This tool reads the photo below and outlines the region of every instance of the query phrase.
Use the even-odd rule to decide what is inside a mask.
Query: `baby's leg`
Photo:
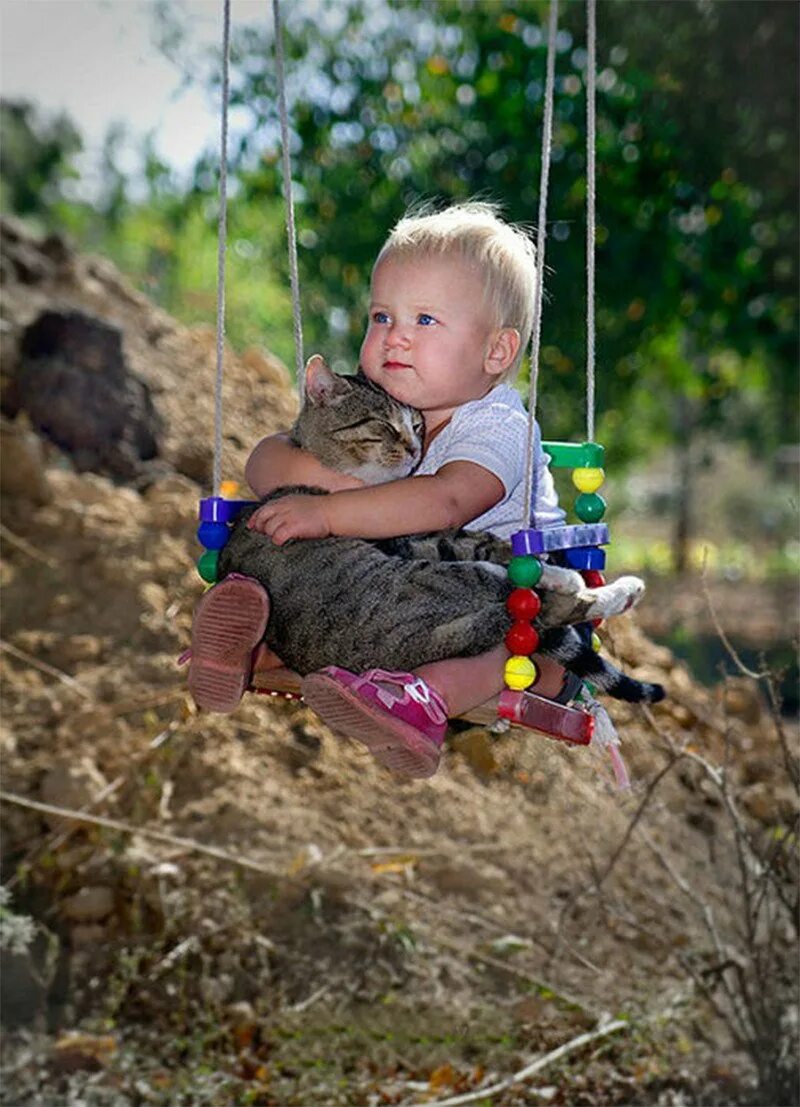
[[[504,645],[500,645],[487,652],[470,658],[455,658],[431,663],[417,668],[414,673],[439,692],[447,705],[448,716],[454,717],[469,711],[499,693],[504,686],[503,677],[504,665],[510,654]],[[535,660],[538,676],[536,683],[531,690],[547,698],[553,698],[561,692],[564,683],[565,669],[548,658],[536,655]]]

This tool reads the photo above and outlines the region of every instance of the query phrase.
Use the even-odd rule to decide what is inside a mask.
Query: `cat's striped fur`
[[[269,591],[271,606],[265,641],[289,667],[304,675],[333,663],[356,672],[375,667],[404,671],[432,661],[486,652],[502,640],[511,622],[504,606],[511,587],[504,568],[511,556],[509,544],[487,533],[461,531],[383,540],[338,537],[295,540],[280,546],[245,525],[254,508],[244,510],[219,558],[220,578],[234,571],[256,578]],[[293,441],[330,466],[374,482],[408,475],[420,460],[423,423],[420,414],[393,400],[361,376],[339,377],[317,366],[310,376],[306,402],[292,432]],[[571,624],[618,613],[638,600],[644,585],[631,576],[599,589],[587,589],[578,573],[547,565],[537,589],[543,605],[536,622],[541,638],[539,651],[618,699],[655,702],[664,696],[661,687],[627,678],[595,652]],[[299,491],[326,494],[318,489],[288,487],[275,490],[266,500]]]

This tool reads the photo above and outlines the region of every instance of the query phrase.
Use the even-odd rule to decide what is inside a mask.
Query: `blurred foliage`
[[[690,2],[606,0],[598,5],[597,238],[598,437],[610,444],[613,467],[705,427],[760,451],[797,438],[797,6],[769,0],[694,0]],[[357,356],[372,261],[389,227],[410,205],[479,196],[498,201],[509,219],[532,225],[537,218],[547,5],[537,1],[321,0],[284,5],[292,144],[306,344],[352,367]],[[148,148],[142,152],[147,196],[131,202],[109,136],[97,211],[54,192],[53,182],[76,148],[65,136],[61,160],[44,162],[49,184],[32,206],[22,207],[24,163],[3,158],[3,205],[60,223],[117,260],[156,298],[185,318],[212,321],[216,264],[216,152],[199,157],[190,185],[181,187]],[[234,25],[232,43],[232,128],[228,330],[235,341],[260,339],[291,363],[288,285],[280,199],[282,189],[270,27],[265,15],[263,28]],[[547,252],[548,271],[539,413],[547,438],[584,436],[585,230],[584,5],[561,6]],[[181,26],[159,5],[162,46],[174,58],[182,57]],[[211,86],[219,80],[219,58],[195,78]],[[19,105],[3,111],[4,135]],[[673,400],[684,398],[680,418]],[[42,158],[30,156],[31,173]]]

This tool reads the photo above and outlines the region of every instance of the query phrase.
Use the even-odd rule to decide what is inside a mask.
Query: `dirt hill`
[[[664,681],[670,697],[652,713],[611,705],[636,786],[628,795],[613,791],[601,760],[532,734],[453,733],[443,769],[429,782],[410,783],[385,773],[353,746],[336,740],[303,705],[252,696],[227,719],[196,712],[175,659],[188,644],[192,608],[203,589],[194,569],[197,498],[208,491],[213,425],[214,335],[184,328],[134,291],[110,264],[6,221],[2,237],[3,509],[3,791],[3,858],[14,912],[34,917],[39,931],[30,951],[9,955],[3,980],[8,1103],[92,1103],[379,1104],[447,1101],[504,1080],[492,1103],[753,1102],[770,1066],[781,1089],[794,1069],[775,1044],[763,1073],[754,1070],[751,1038],[791,1041],[792,931],[780,903],[793,895],[797,774],[784,729],[765,702],[764,683],[741,677],[721,696],[700,688],[666,650],[651,644],[627,615],[603,631],[606,645],[633,675]],[[240,480],[247,451],[259,437],[289,424],[297,405],[286,368],[264,351],[226,352],[224,476]],[[612,1015],[629,1022],[522,1082],[509,1078],[535,1057],[594,1029]],[[20,805],[23,800],[88,811],[106,823],[85,825]]]

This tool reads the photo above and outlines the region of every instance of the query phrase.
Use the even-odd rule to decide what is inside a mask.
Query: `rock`
[[[89,758],[84,758],[79,762],[57,762],[42,780],[40,795],[43,802],[60,807],[77,810],[89,804],[100,791],[107,786],[107,781]],[[65,821],[56,815],[46,815],[45,819],[52,828],[61,828]]]
[[[118,479],[131,479],[143,472],[144,463],[158,456],[161,422],[152,401],[147,384],[129,369],[124,356],[121,330],[107,322],[77,310],[59,311],[45,310],[24,330],[20,343],[20,358],[5,400],[7,407],[27,412],[33,426],[71,456],[78,471],[92,470],[106,473]]]
[[[106,886],[86,886],[74,895],[63,901],[61,909],[66,918],[79,923],[85,923],[96,922],[105,918],[112,913],[114,906],[114,897],[112,889]]]
[[[715,697],[728,714],[740,719],[749,724],[755,724],[759,723],[766,708],[762,694],[755,681],[746,677],[737,677],[729,676],[724,683],[715,689]]]
[[[63,639],[59,645],[58,656],[61,662],[77,662],[97,660],[103,655],[104,645],[102,640],[94,636],[86,634],[77,634]]]
[[[104,941],[107,937],[107,931],[105,927],[97,924],[79,924],[72,927],[70,934],[72,949],[84,949],[98,945]]]
[[[53,497],[53,491],[46,472],[44,448],[40,438],[22,422],[3,418],[0,422],[0,491],[5,495],[23,498],[39,505],[49,503]]]
[[[176,454],[174,463],[176,469],[179,473],[200,485],[206,487],[212,483],[213,461],[213,452],[210,445],[190,442],[183,445]]]
[[[56,972],[56,959],[54,955],[57,945],[56,938],[39,924],[37,935],[31,947],[23,953],[12,953],[7,950],[0,950],[0,1016],[5,1027],[12,1028],[29,1024],[45,1013],[48,992]]]

